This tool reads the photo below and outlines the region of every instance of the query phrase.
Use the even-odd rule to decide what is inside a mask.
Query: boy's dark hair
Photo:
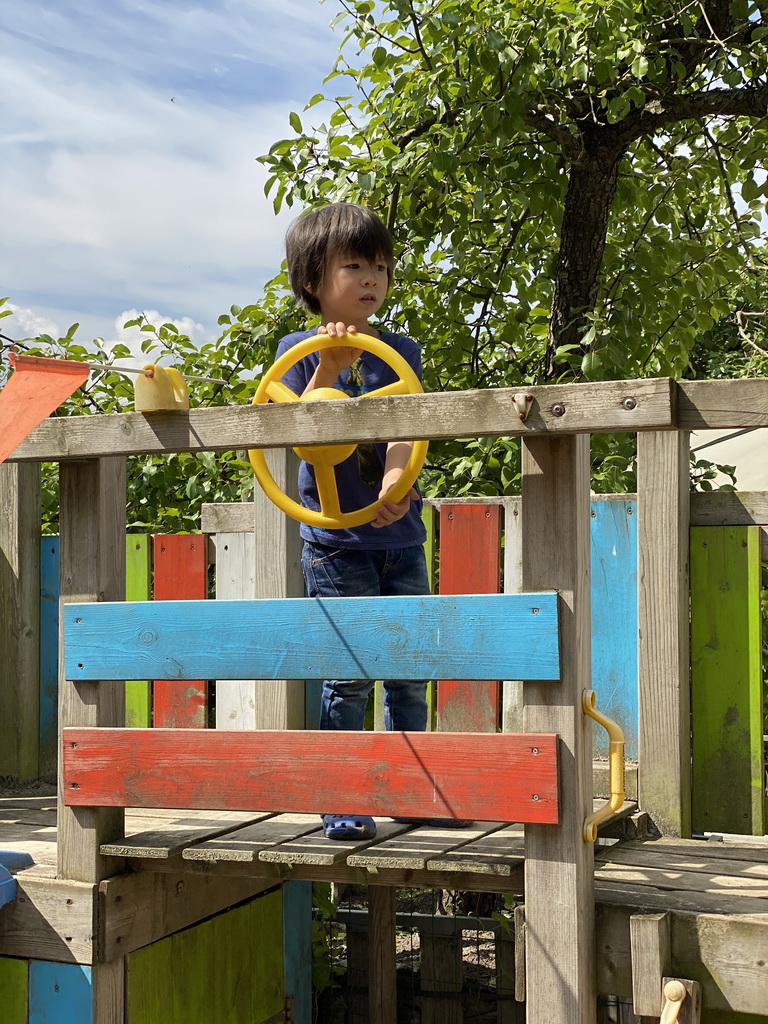
[[[311,313],[320,313],[321,309],[315,293],[322,285],[325,273],[330,261],[339,256],[356,255],[372,263],[385,262],[388,270],[388,286],[391,281],[394,258],[392,240],[387,228],[373,211],[357,204],[336,203],[303,214],[291,224],[286,235],[286,252],[290,283],[295,296]]]

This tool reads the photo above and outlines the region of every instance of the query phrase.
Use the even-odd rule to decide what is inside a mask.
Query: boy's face
[[[322,284],[315,293],[321,308],[321,317],[324,322],[344,322],[346,326],[367,324],[369,318],[377,313],[385,299],[389,282],[387,265],[384,261],[371,262],[355,254],[333,258],[326,270]]]

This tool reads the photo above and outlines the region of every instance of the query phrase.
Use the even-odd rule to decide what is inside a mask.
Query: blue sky
[[[16,313],[0,321],[1,332],[17,339],[42,331],[64,333],[73,321],[81,324],[77,338],[127,339],[121,323],[140,310],[159,322],[173,319],[199,340],[217,335],[216,318],[233,304],[257,301],[264,283],[280,268],[284,232],[297,209],[276,215],[262,188],[267,175],[256,160],[276,139],[289,137],[288,114],[302,109],[332,67],[343,32],[328,25],[340,9],[335,0],[235,0],[193,3],[181,0],[16,0],[6,6],[0,33],[0,207],[0,294],[9,296]]]

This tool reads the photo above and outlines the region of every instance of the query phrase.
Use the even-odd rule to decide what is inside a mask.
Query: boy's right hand
[[[362,354],[363,349],[346,346],[336,346],[320,350],[319,355],[320,364],[324,371],[333,373],[334,379],[344,370],[349,368]],[[318,328],[318,334],[341,338],[347,336],[355,335],[358,331],[354,325],[346,325],[342,322],[329,322],[328,324],[322,325]]]

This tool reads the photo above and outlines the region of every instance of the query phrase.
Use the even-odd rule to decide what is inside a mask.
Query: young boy
[[[319,333],[339,338],[340,345],[308,355],[287,372],[282,381],[299,396],[316,387],[335,387],[355,396],[396,381],[395,372],[379,358],[354,346],[356,333],[380,338],[403,356],[421,379],[421,357],[414,340],[373,327],[369,322],[382,306],[392,279],[393,249],[389,231],[372,211],[358,205],[339,203],[305,214],[292,224],[285,239],[292,291],[309,312],[320,315],[321,327],[285,336],[278,345],[278,357],[298,342]],[[341,511],[351,511],[381,501],[370,523],[352,529],[320,529],[302,525],[304,573],[309,597],[426,595],[430,590],[423,546],[426,534],[421,517],[422,501],[415,487],[397,504],[383,497],[401,475],[411,451],[411,441],[360,445],[335,471]],[[323,682],[320,729],[361,730],[372,680],[330,680]],[[426,681],[384,681],[386,729],[421,732],[427,727]],[[323,816],[324,834],[331,839],[373,838],[377,832],[373,818],[362,815],[327,814]],[[315,510],[320,509],[313,468],[303,461],[298,475],[302,505]]]

